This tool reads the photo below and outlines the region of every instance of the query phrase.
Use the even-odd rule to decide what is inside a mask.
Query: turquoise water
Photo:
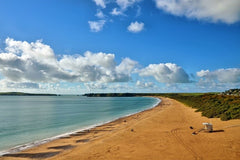
[[[0,151],[6,150],[13,147],[21,145],[66,133],[91,127],[131,114],[147,109],[156,105],[159,101],[158,99],[147,97],[94,97],[72,96],[0,96]]]

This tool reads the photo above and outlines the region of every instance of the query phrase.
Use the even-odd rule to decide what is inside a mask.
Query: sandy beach
[[[19,153],[7,155],[0,157],[0,160],[8,160],[12,159],[16,160],[35,159],[64,160],[62,159],[91,160],[115,160],[117,159],[122,160],[126,159],[133,160],[161,160],[191,160],[195,159],[218,160],[237,160],[240,156],[240,120],[220,121],[222,120],[216,118],[210,119],[201,116],[201,113],[195,112],[195,110],[181,103],[171,99],[160,97],[162,101],[159,105],[151,109],[126,117],[114,121],[94,128],[86,131],[76,133],[24,151]],[[198,132],[203,127],[202,122],[209,122],[213,124],[213,132],[207,133],[202,131]],[[196,135],[192,135],[193,132],[197,133]]]

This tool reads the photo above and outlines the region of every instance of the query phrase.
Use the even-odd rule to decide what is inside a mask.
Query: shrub
[[[187,105],[197,109],[196,111],[198,112],[202,112],[202,115],[207,117],[210,118],[220,118],[221,120],[240,119],[240,98],[237,96],[226,95],[208,94],[193,95],[191,94],[187,95],[186,93],[184,94],[168,94],[167,97],[178,100],[179,101]]]

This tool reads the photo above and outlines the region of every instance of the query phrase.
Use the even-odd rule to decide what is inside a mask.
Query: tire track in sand
[[[182,145],[185,149],[191,153],[196,160],[202,160],[203,158],[196,153],[190,144],[185,143],[183,139],[179,136],[178,132],[179,128],[176,128],[171,130],[171,135],[175,138],[178,143]]]

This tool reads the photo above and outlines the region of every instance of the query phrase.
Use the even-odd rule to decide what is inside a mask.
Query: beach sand
[[[83,132],[79,132],[30,149],[16,154],[0,157],[0,160],[7,160],[12,159],[16,160],[25,159],[40,159],[63,160],[63,159],[70,160],[100,160],[142,160],[191,160],[195,159],[218,160],[235,160],[240,158],[240,120],[221,121],[216,118],[210,119],[201,116],[201,113],[197,112],[193,109],[181,103],[171,99],[161,97],[162,101],[158,106],[152,109],[145,111],[123,118],[114,121]],[[213,125],[213,133],[197,132],[203,127],[202,122],[211,122]],[[193,131],[197,133],[196,135],[192,135]]]

